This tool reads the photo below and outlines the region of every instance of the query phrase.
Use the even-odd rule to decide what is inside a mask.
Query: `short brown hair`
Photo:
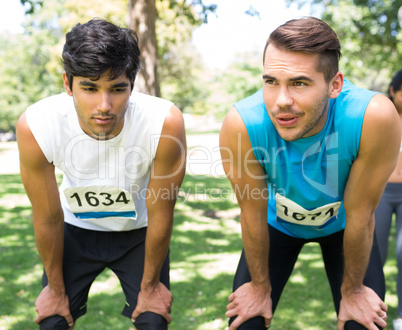
[[[330,26],[320,19],[312,17],[305,17],[298,19],[294,19],[287,22],[280,26],[272,32],[265,46],[263,55],[264,62],[267,48],[270,43],[282,50],[292,52],[301,52],[309,54],[318,54],[319,58],[317,70],[323,73],[326,81],[329,82],[335,75],[338,71],[339,64],[339,60],[341,56],[341,47],[337,36]]]

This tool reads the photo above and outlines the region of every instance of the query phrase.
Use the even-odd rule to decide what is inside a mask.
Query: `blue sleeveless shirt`
[[[351,167],[358,154],[363,121],[366,108],[371,99],[377,93],[360,88],[345,80],[342,91],[336,99],[330,99],[327,119],[325,127],[316,135],[294,141],[285,141],[279,135],[269,117],[264,103],[262,90],[247,98],[234,104],[247,129],[255,157],[263,167],[267,176],[267,183],[269,196],[268,211],[268,223],[285,234],[295,237],[308,239],[327,236],[345,228],[346,216],[342,201],[346,184]]]

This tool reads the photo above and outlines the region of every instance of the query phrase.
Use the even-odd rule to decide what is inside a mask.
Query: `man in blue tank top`
[[[374,228],[374,212],[387,181],[395,166],[399,150],[401,130],[396,109],[387,97],[355,86],[344,78],[337,66],[341,55],[339,41],[334,31],[325,22],[309,17],[290,21],[277,28],[270,36],[264,49],[263,88],[259,92],[235,104],[225,117],[220,136],[221,154],[225,172],[231,182],[241,210],[241,224],[244,249],[234,278],[233,292],[229,297],[226,316],[230,318],[230,329],[264,329],[270,326],[278,301],[303,245],[309,242],[316,242],[320,244],[338,319],[338,328],[362,328],[375,329],[386,326],[387,307],[384,302],[385,286],[381,263],[373,234]]]

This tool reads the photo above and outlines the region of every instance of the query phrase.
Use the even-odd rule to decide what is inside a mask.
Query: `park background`
[[[0,329],[36,329],[34,301],[40,291],[41,263],[35,247],[30,206],[19,177],[18,153],[14,139],[16,120],[27,106],[47,96],[63,91],[61,76],[62,68],[60,58],[65,33],[78,22],[83,23],[94,17],[103,17],[120,25],[134,28],[140,34],[144,67],[137,80],[136,89],[172,100],[185,114],[188,145],[187,171],[175,212],[175,222],[171,245],[171,287],[174,297],[171,329],[225,329],[227,322],[224,314],[242,244],[237,204],[229,183],[222,173],[218,148],[218,133],[223,118],[232,103],[262,88],[262,49],[272,29],[292,18],[311,15],[324,19],[337,32],[343,48],[340,69],[356,85],[386,93],[391,76],[402,67],[402,35],[398,12],[402,4],[401,0],[186,0],[6,0],[1,0],[0,51],[0,207]],[[304,248],[279,304],[272,326],[276,329],[336,329],[336,317],[318,246],[311,243]],[[120,315],[124,300],[118,281],[112,272],[105,271],[91,288],[87,315],[78,321],[75,329],[133,329],[131,322]],[[389,321],[397,316],[395,241],[393,234],[390,240],[389,259],[385,267],[387,286],[386,301],[390,308]],[[18,16],[11,9],[17,2],[19,7]]]

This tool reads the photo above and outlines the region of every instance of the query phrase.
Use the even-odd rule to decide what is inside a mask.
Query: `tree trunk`
[[[129,27],[138,33],[139,39],[139,46],[141,53],[141,69],[137,75],[135,83],[136,90],[154,96],[160,96],[160,88],[157,74],[158,58],[158,51],[156,35],[156,21],[157,13],[155,4],[155,0],[128,0],[129,8]]]

